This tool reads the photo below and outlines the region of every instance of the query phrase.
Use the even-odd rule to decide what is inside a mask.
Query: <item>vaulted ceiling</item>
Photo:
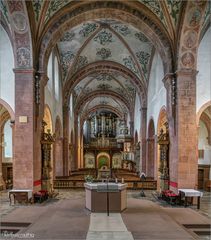
[[[134,114],[136,93],[141,101],[139,85],[141,86],[143,92],[146,91],[150,74],[152,59],[156,50],[155,41],[152,41],[153,36],[135,27],[136,24],[130,24],[126,17],[123,21],[110,17],[84,21],[65,29],[61,28],[59,40],[57,41],[55,46],[58,51],[58,55],[61,69],[61,78],[64,91],[71,91],[68,95],[73,94],[74,101],[74,110],[83,117],[99,108],[108,109],[112,110],[116,109],[119,115],[124,116],[129,114],[131,118]],[[153,26],[158,26],[168,38],[171,46],[176,47],[176,40],[181,18],[184,1],[180,0],[165,0],[161,1],[153,0],[141,0],[137,1],[121,1],[127,5],[131,3],[132,8],[136,8],[143,9],[147,14],[143,21],[151,19]],[[32,34],[35,42],[39,42],[46,32],[50,25],[59,28],[57,20],[68,8],[69,13],[79,5],[90,1],[56,0],[47,1],[43,0],[33,0],[31,1],[26,1],[32,27]],[[71,81],[79,72],[85,72],[86,68],[96,64],[101,65],[101,70],[91,71],[79,80]],[[7,10],[7,5],[1,0],[0,3],[1,9],[8,22],[10,21]],[[105,64],[108,70],[102,70]],[[114,71],[117,69],[122,69],[123,75],[119,70]],[[96,2],[107,3],[101,0]],[[113,70],[109,71],[111,65]],[[117,1],[106,1],[109,2],[119,2]],[[205,14],[205,21],[208,14]],[[157,31],[155,27],[152,31]],[[80,73],[77,78],[82,75]]]

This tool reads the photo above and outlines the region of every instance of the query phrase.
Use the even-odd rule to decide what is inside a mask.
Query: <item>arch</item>
[[[161,129],[164,125],[164,123],[168,122],[167,117],[167,115],[166,106],[163,106],[160,110],[157,123],[157,135],[159,135]]]
[[[201,107],[197,113],[196,115],[196,119],[197,127],[199,125],[199,121],[202,114],[210,105],[211,107],[211,100],[207,102],[202,106]]]
[[[32,46],[33,46],[32,42],[31,33],[31,29],[27,11],[26,3],[23,1],[19,1],[15,4],[14,5],[14,1],[10,2],[7,3],[8,7],[7,9],[9,13],[11,22],[13,22],[13,24],[11,24],[12,33],[14,45],[15,65],[16,68],[31,68],[33,65],[33,50]],[[18,19],[20,15],[24,16],[24,21],[23,19],[25,26],[23,30],[18,24],[14,24],[16,19],[19,23]],[[20,42],[20,35],[24,36],[24,41],[21,41],[21,45]]]
[[[0,106],[0,155],[0,190],[10,187],[13,182],[13,160],[12,162],[13,154],[13,127],[11,130],[12,125],[9,124],[13,121],[11,121],[11,116],[7,108],[10,106],[4,103],[4,106],[1,101]],[[9,147],[8,146],[12,148],[9,148],[9,156],[5,156],[5,147]],[[9,145],[4,146],[2,143],[7,142],[8,144],[7,140],[9,141]],[[7,158],[6,162],[5,166],[3,161],[6,157]],[[7,133],[5,136],[5,129]]]
[[[184,9],[183,13],[182,20],[180,23],[181,29],[179,33],[178,41],[179,43],[177,51],[177,56],[180,56],[177,60],[177,69],[196,69],[197,65],[197,52],[200,40],[201,26],[203,22],[203,21],[200,20],[203,19],[205,12],[206,6],[208,3],[208,1],[200,1],[202,2],[194,1],[186,1],[184,4]]]
[[[134,9],[133,3],[127,2],[127,4],[118,1],[112,2],[107,2],[99,1],[97,2],[93,1],[88,3],[84,2],[76,3],[75,2],[74,9],[71,4],[65,6],[67,7],[61,11],[52,18],[47,25],[48,29],[46,27],[42,33],[39,46],[40,50],[39,63],[40,68],[44,68],[45,71],[45,66],[46,58],[48,58],[48,50],[51,51],[51,46],[53,47],[66,30],[87,21],[100,19],[105,18],[109,19],[110,18],[115,19],[119,21],[125,22],[125,19],[127,19],[127,23],[131,24],[132,26],[137,28],[141,31],[146,33],[148,38],[152,41],[154,45],[158,50],[163,59],[164,64],[166,73],[172,71],[171,61],[172,51],[171,52],[172,47],[170,37],[160,21],[155,15],[152,15],[150,11],[147,7],[140,3]],[[50,38],[50,32],[54,36]]]
[[[16,121],[15,120],[15,114],[13,110],[9,104],[2,99],[0,97],[0,105],[2,105],[8,112],[10,116],[12,122]]]
[[[82,108],[87,101],[92,100],[96,97],[103,96],[109,96],[114,98],[115,99],[121,100],[122,104],[123,102],[124,104],[127,108],[127,110],[131,113],[129,104],[127,100],[119,94],[115,92],[111,91],[107,91],[97,90],[99,91],[94,91],[86,95],[82,98],[80,100],[75,107],[76,111],[75,112],[77,116],[79,112],[80,113]]]
[[[45,129],[47,132],[48,128],[52,134],[53,130],[53,124],[51,111],[49,106],[46,104],[44,110],[44,115],[43,119],[46,123],[47,124]]]
[[[15,77],[14,72],[13,70],[15,65],[14,60],[15,62],[13,48],[10,39],[7,33],[1,25],[0,27],[0,39],[1,45],[0,49],[1,51],[0,64],[1,68],[0,75],[0,98],[2,99],[10,105],[12,109],[15,109]]]
[[[116,72],[125,77],[125,78],[129,78],[134,84],[139,95],[139,99],[142,105],[146,107],[147,98],[146,97],[146,83],[141,82],[135,74],[127,68],[118,63],[115,63],[111,61],[101,61],[99,62],[91,63],[82,68],[71,77],[71,81],[67,81],[64,86],[63,88],[64,102],[68,105],[69,103],[70,95],[75,86],[82,80],[86,77],[90,75],[95,74],[99,72],[102,73],[106,73],[110,72],[111,73]]]
[[[104,152],[100,152],[97,156],[97,168],[99,169],[103,167],[103,166],[107,166],[105,167],[110,168],[110,155],[108,153]]]

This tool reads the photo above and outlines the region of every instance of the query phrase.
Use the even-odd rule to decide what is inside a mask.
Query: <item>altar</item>
[[[126,209],[127,205],[126,200],[127,202],[127,194],[126,187],[127,189],[127,184],[115,183],[103,183],[85,183],[84,186],[85,186],[86,198],[86,208],[88,209],[92,212],[106,212],[107,210],[107,199],[109,202],[109,211],[112,212],[121,212]],[[109,197],[109,199],[106,198]]]

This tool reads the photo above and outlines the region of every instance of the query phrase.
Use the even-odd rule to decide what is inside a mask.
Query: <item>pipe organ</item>
[[[91,126],[90,132],[91,138],[98,137],[103,137],[101,136],[110,137],[116,137],[116,133],[117,117],[115,114],[111,113],[102,112],[102,113],[96,115],[87,121],[90,121],[90,128]]]

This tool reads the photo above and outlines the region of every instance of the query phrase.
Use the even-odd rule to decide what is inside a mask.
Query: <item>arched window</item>
[[[73,115],[73,98],[71,93],[70,100],[70,117],[74,116]]]
[[[56,56],[54,59],[54,80],[55,92],[55,96],[58,101],[59,97],[60,85],[59,82],[60,84],[59,77],[59,66],[58,61]]]
[[[49,80],[48,81],[48,85],[49,89],[51,89],[52,91],[53,87],[53,61],[52,52],[49,58],[47,70],[47,72]]]
[[[5,123],[4,130],[4,157],[7,158],[12,158],[12,128],[10,126],[10,120],[9,120]]]
[[[15,88],[14,71],[13,73],[14,65],[14,59],[12,46],[9,38],[6,32],[2,26],[0,26],[0,98],[9,104],[12,108],[14,111],[15,101]]]

